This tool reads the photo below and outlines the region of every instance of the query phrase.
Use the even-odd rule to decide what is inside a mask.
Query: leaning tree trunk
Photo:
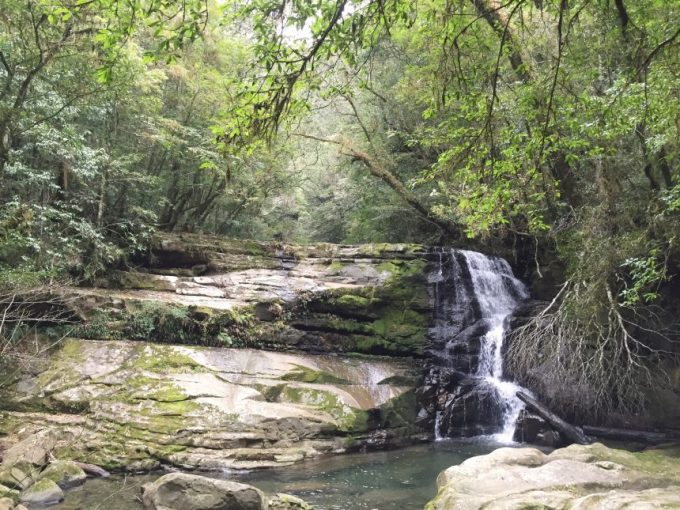
[[[520,391],[515,395],[537,414],[563,435],[567,439],[576,444],[590,444],[591,442],[581,429],[568,423],[555,414],[542,404],[527,394]]]

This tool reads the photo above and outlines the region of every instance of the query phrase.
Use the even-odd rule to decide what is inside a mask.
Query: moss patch
[[[257,337],[256,330],[257,320],[252,306],[246,306],[224,311],[219,311],[205,307],[198,307],[150,301],[128,301],[126,309],[119,313],[105,312],[97,312],[86,322],[77,326],[71,333],[75,338],[94,339],[125,339],[154,342],[214,346],[228,346],[239,347],[246,346]]]
[[[417,398],[413,390],[410,390],[397,397],[390,400],[380,408],[380,426],[383,428],[397,428],[404,427],[410,431],[415,430],[415,425],[418,408]]]
[[[425,270],[426,263],[424,259],[396,259],[383,262],[377,266],[377,270],[387,274],[385,285],[346,289],[337,289],[311,295],[302,302],[288,308],[288,322],[292,327],[306,332],[305,339],[309,339],[310,344],[317,339],[310,347],[316,350],[399,356],[420,356],[423,352],[430,319],[430,307]],[[286,335],[279,335],[285,342]]]
[[[363,296],[352,294],[344,294],[337,298],[336,303],[339,306],[351,309],[363,309],[367,307],[372,303],[371,299]]]
[[[311,369],[310,368],[298,365],[296,369],[285,374],[281,379],[288,381],[295,381],[308,383],[325,384],[332,384],[343,385],[352,384],[348,381],[337,377],[327,372],[319,371]]]
[[[4,498],[8,498],[15,502],[15,503],[19,501],[20,491],[12,489],[1,484],[0,485],[0,499]]]
[[[181,353],[171,346],[165,347],[150,344],[146,344],[137,348],[136,355],[127,361],[122,368],[130,368],[139,371],[146,371],[158,373],[181,372],[189,372],[203,368],[200,364],[195,361],[189,356]]]
[[[362,410],[353,408],[345,404],[339,396],[334,393],[313,388],[286,386],[282,391],[280,398],[283,401],[308,405],[316,408],[331,415],[336,421],[338,429],[343,432],[359,432],[368,430],[369,416],[367,412]]]

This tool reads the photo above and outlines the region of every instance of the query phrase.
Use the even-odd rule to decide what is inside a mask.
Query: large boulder
[[[38,478],[41,479],[49,479],[53,481],[62,489],[68,489],[82,484],[86,481],[87,477],[86,473],[73,461],[57,461],[51,463],[46,469],[41,472]]]
[[[147,510],[267,510],[267,501],[263,493],[256,488],[249,485],[223,480],[219,480],[196,475],[181,473],[172,473],[163,476],[154,482],[144,485],[142,489],[142,499],[144,506]]]
[[[501,510],[536,508],[568,508],[610,510],[629,508],[675,508],[680,506],[680,473],[677,468],[680,457],[680,449],[652,450],[635,454],[625,451],[611,449],[597,443],[592,445],[572,445],[547,455],[534,448],[501,448],[487,455],[474,457],[441,473],[437,479],[438,495],[426,506],[426,510]]]
[[[30,506],[42,507],[54,505],[63,501],[64,497],[63,491],[60,488],[54,481],[48,479],[44,479],[37,482],[21,493],[20,500]]]
[[[29,465],[37,467],[43,467],[48,461],[49,455],[54,449],[57,443],[58,439],[56,432],[51,429],[43,429],[29,436],[11,447],[4,452],[2,462],[2,468],[9,468],[15,466],[24,466]]]
[[[537,444],[547,446],[555,447],[562,446],[559,444],[560,438],[559,433],[553,430],[547,422],[539,416],[525,409],[523,409],[517,418],[513,440],[517,442],[524,443]],[[546,444],[551,438],[556,442]]]

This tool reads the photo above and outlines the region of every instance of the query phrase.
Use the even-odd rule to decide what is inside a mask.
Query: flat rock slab
[[[350,260],[335,267],[328,259],[310,259],[297,261],[287,269],[265,267],[214,273],[208,276],[170,276],[144,272],[113,272],[115,284],[104,281],[99,283],[106,288],[64,288],[63,293],[81,302],[75,307],[83,311],[95,309],[105,302],[110,305],[140,302],[152,302],[201,307],[224,311],[253,303],[273,301],[294,301],[302,292],[320,292],[336,289],[353,289],[383,285],[390,276],[390,272],[379,267],[383,260]]]
[[[184,468],[223,469],[241,468],[246,469],[284,465],[324,453],[339,452],[375,434],[395,441],[417,431],[406,428],[398,413],[415,413],[411,387],[401,385],[413,370],[408,361],[385,358],[292,354],[256,350],[180,346],[123,341],[96,341],[67,339],[48,361],[45,370],[39,374],[25,373],[7,393],[19,407],[36,407],[35,412],[0,412],[0,429],[9,434],[8,442],[14,443],[5,454],[5,462],[31,461],[43,465],[50,453],[60,459],[70,459],[116,469],[145,470],[157,468],[161,462]],[[68,485],[73,481],[53,474],[57,483]],[[64,414],[60,409],[73,409],[75,414]]]

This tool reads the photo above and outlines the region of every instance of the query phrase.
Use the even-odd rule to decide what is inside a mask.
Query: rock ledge
[[[611,510],[627,508],[645,509],[660,508],[680,508],[680,449],[668,448],[635,453],[608,448],[600,443],[586,446],[576,445],[556,450],[548,455],[534,448],[501,448],[487,455],[474,457],[444,471],[438,476],[438,495],[426,506],[426,510],[504,510],[534,508],[550,509]]]

